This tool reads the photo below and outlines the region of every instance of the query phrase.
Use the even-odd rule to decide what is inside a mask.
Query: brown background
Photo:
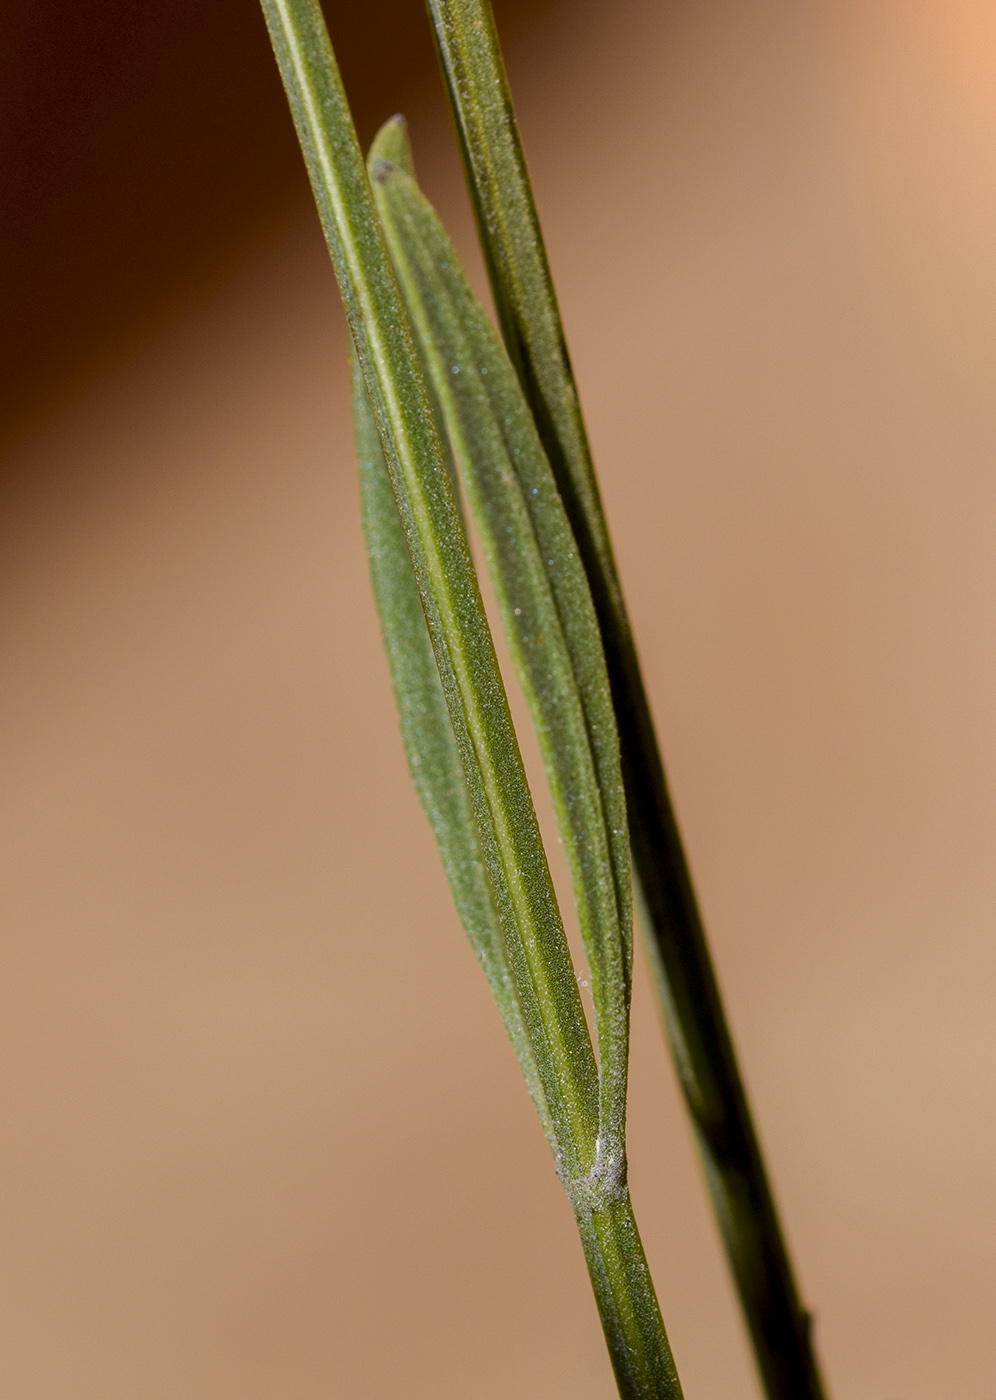
[[[17,1400],[372,1400],[387,1395],[575,1400],[612,1394],[572,1225],[501,1029],[457,926],[400,755],[358,533],[340,313],[254,6],[70,7],[10,5],[6,324],[9,406],[2,512],[2,834],[0,1390]],[[995,664],[996,18],[985,3],[619,2],[510,12],[510,67],[620,559],[717,961],[835,1400],[986,1400],[993,1392],[996,901]],[[632,1189],[689,1400],[757,1395],[653,1013],[641,983],[635,1010]],[[364,127],[407,105],[424,181],[468,250],[470,223],[424,40],[416,74],[413,5],[398,31],[386,3],[356,7],[340,37]]]

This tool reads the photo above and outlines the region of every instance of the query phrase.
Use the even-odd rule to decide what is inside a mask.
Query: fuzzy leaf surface
[[[473,293],[442,225],[411,177],[380,154],[401,146],[395,122],[388,122],[370,151],[374,190],[421,353],[443,415],[450,448],[465,486],[485,549],[513,659],[537,729],[568,860],[590,970],[599,1054],[601,1097],[600,1139],[605,1173],[624,1170],[624,1132],[632,946],[632,913],[627,821],[617,733],[598,625],[586,578],[554,478],[517,379],[488,316]]]
[[[359,470],[362,517],[374,596],[397,707],[403,743],[414,786],[433,831],[456,908],[507,1029],[548,1138],[553,1138],[545,1098],[521,1011],[462,766],[388,472],[361,375],[352,356],[352,400]]]

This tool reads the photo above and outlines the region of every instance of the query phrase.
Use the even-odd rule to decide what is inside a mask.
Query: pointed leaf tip
[[[375,167],[381,162],[401,170],[414,178],[414,166],[406,119],[402,115],[397,114],[387,120],[378,131],[371,145],[368,155],[368,166],[372,178],[376,178]]]

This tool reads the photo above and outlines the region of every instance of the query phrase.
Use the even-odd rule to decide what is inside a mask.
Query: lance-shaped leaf
[[[553,1131],[532,1047],[526,1032],[463,771],[393,491],[360,371],[354,354],[351,358],[353,407],[363,523],[373,590],[398,711],[403,742],[414,785],[435,837],[456,908],[507,1029],[549,1141],[556,1151]]]
[[[632,916],[627,822],[617,734],[599,630],[584,571],[554,479],[514,371],[486,312],[474,295],[440,221],[403,166],[411,167],[401,123],[393,118],[375,141],[370,157],[374,190],[419,346],[442,412],[452,454],[465,485],[486,553],[513,658],[536,725],[571,873],[581,929],[590,967],[600,1069],[600,1169],[607,1179],[624,1171],[624,1134],[632,944]]]
[[[301,143],[399,513],[421,600],[526,1028],[541,1081],[556,1144],[559,1169],[567,1182],[588,1177],[594,1165],[597,1133],[597,1079],[594,1058],[549,871],[466,538],[403,303],[377,215],[351,115],[317,0],[263,0],[264,12]]]

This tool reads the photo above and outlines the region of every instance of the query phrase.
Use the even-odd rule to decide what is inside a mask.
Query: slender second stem
[[[620,737],[634,862],[645,905],[645,942],[664,1022],[702,1158],[708,1186],[764,1385],[770,1400],[823,1400],[824,1392],[810,1336],[808,1315],[802,1307],[736,1058],[671,800],[602,506],[489,0],[427,0],[503,336],[536,420],[584,562],[601,629]]]

